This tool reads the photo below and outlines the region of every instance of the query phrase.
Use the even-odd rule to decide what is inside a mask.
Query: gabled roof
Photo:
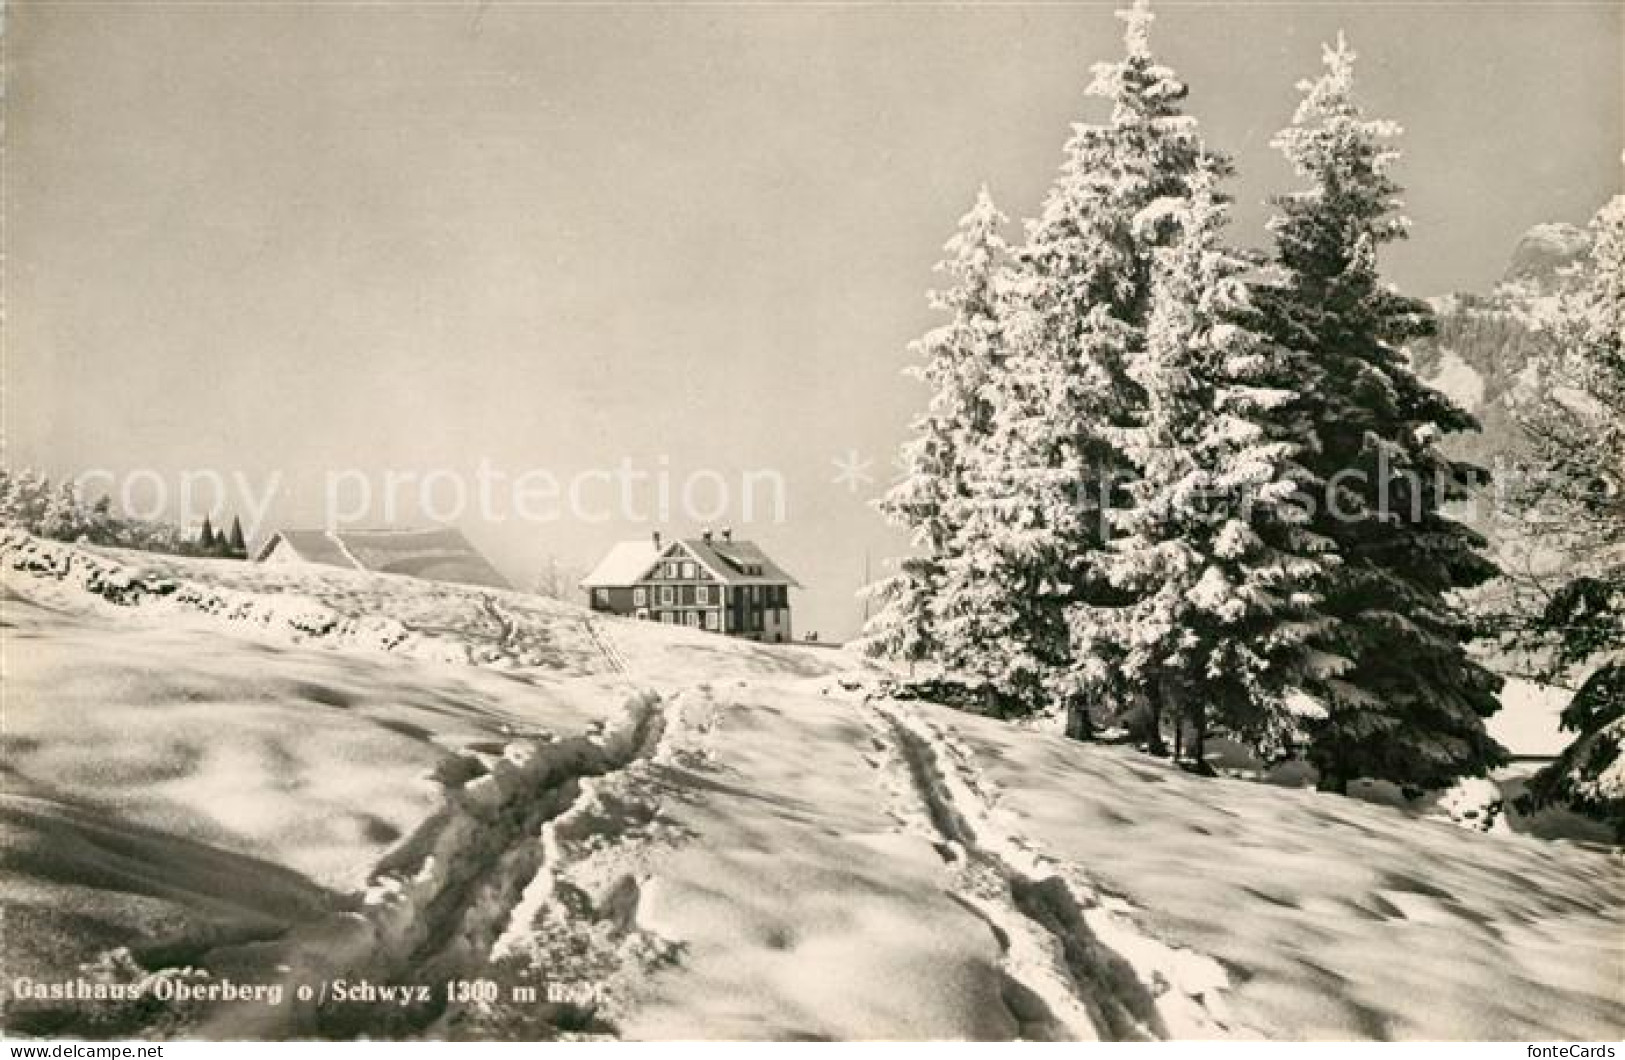
[[[322,530],[280,530],[265,541],[254,557],[257,562],[264,561],[274,549],[279,540],[284,541],[299,559],[305,562],[352,568],[358,567],[329,532]]]
[[[801,589],[800,583],[774,561],[754,542],[735,539],[729,541],[714,536],[710,541],[700,538],[685,538],[680,543],[722,580],[731,584],[787,584]]]
[[[627,587],[643,580],[659,561],[684,552],[701,564],[721,583],[732,585],[789,585],[800,589],[802,585],[751,541],[695,538],[677,539],[657,549],[651,539],[618,542],[580,584],[586,588]]]
[[[621,541],[614,545],[609,552],[580,583],[584,588],[629,586],[640,580],[652,567],[660,555],[651,540]]]
[[[383,573],[403,574],[429,580],[508,589],[509,585],[499,572],[454,528],[355,530],[280,530],[273,534],[256,553],[255,560],[264,561],[280,541],[285,542],[297,557],[304,562]]]

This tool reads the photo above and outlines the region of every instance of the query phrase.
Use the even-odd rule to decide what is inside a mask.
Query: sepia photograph
[[[1615,0],[0,0],[0,1032],[8,1056],[135,1058],[250,1041],[308,1053],[410,1042],[1142,1042],[1199,1053],[1221,1042],[1502,1043],[1497,1056],[1614,1058],[1625,1033],[1625,4]]]

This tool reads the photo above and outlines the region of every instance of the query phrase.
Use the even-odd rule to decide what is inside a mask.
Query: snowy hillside
[[[1601,848],[1468,831],[1353,799],[1187,775],[1156,759],[870,694],[878,675],[835,650],[762,646],[660,625],[595,618],[584,610],[519,594],[341,571],[284,569],[79,548],[8,532],[0,541],[4,581],[6,990],[20,978],[101,986],[102,1001],[7,997],[6,1028],[14,1033],[675,1038],[1044,1038],[1277,1037],[1599,1039],[1625,1034],[1625,863]],[[165,1000],[229,983],[282,989],[276,998]],[[381,990],[425,989],[382,1002]]]

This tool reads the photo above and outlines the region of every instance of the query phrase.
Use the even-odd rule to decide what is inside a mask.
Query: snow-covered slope
[[[754,645],[687,630],[613,619],[518,594],[321,569],[294,571],[77,548],[12,534],[0,538],[5,620],[4,962],[8,978],[127,986],[141,996],[121,1001],[7,1000],[7,1030],[21,1033],[689,1038],[1620,1037],[1625,867],[1603,849],[1468,832],[1355,800],[1189,775],[1129,751],[1075,743],[926,705],[873,698],[874,674],[835,650]],[[284,987],[278,1001],[155,1001],[156,985],[229,983]],[[348,1002],[335,984],[428,988],[429,1001]]]

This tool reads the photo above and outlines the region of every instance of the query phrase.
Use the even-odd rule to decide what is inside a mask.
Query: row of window
[[[684,601],[707,606],[713,603],[710,586],[701,585],[693,587],[692,601]],[[658,586],[659,605],[671,606],[677,602],[677,586]],[[635,606],[646,606],[649,602],[649,590],[643,587],[636,587],[633,591],[633,601]],[[715,603],[723,602],[720,589]]]
[[[664,607],[687,605],[708,606],[727,603],[724,587],[717,587],[714,596],[712,586],[702,585],[684,587],[661,585],[654,588],[656,600],[651,601],[650,587],[641,586],[633,588],[633,606],[648,607],[652,602]],[[744,595],[734,598],[735,605],[748,602],[751,607],[788,608],[788,588],[784,586],[751,586],[736,591]],[[610,601],[610,589],[600,587],[593,590],[594,603],[608,607]],[[679,599],[679,588],[684,590]]]
[[[678,600],[678,586],[658,586],[658,603],[667,607],[681,604],[694,604],[708,606],[712,605],[711,587],[702,585],[690,587],[685,599]],[[637,587],[633,589],[633,606],[646,607],[650,602],[650,593],[646,587]],[[593,593],[594,603],[606,606],[610,604],[610,590],[606,588],[594,588]],[[715,603],[722,603],[722,590],[719,589]]]
[[[662,576],[667,579],[674,579],[692,580],[698,577],[710,578],[708,574],[700,570],[695,562],[687,561],[667,560],[662,563],[661,572]]]
[[[747,598],[751,606],[788,607],[788,589],[784,586],[749,586]],[[702,606],[725,603],[724,590],[719,587],[714,598],[710,585],[692,586],[692,596],[681,601]],[[658,605],[670,607],[678,603],[677,586],[657,586]],[[636,586],[633,591],[633,606],[648,606],[650,602],[649,588]],[[600,596],[600,600],[607,603],[608,597],[606,592]]]
[[[653,614],[646,608],[639,608],[636,612],[636,618],[647,620],[652,617],[665,624],[683,624],[695,628],[703,628],[714,631],[720,630],[720,612],[714,611],[703,612],[695,611],[658,611]]]
[[[660,576],[669,580],[693,580],[697,578],[709,579],[712,575],[693,560],[663,560],[659,572]],[[760,576],[763,572],[762,565],[753,563],[733,563],[739,572],[748,576]]]

